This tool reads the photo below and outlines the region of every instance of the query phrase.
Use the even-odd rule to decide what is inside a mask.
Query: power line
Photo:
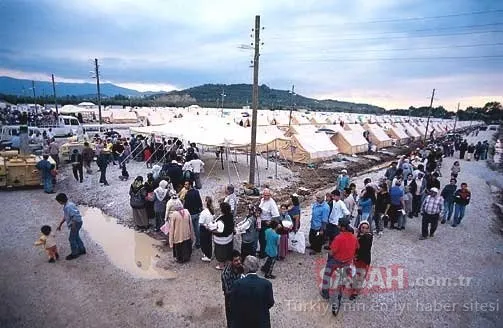
[[[365,21],[347,22],[333,24],[336,25],[345,25],[366,24],[391,23],[392,22],[415,21],[428,20],[449,18],[456,17],[477,15],[481,15],[493,13],[503,13],[503,9],[494,9],[492,10],[476,11],[459,13],[442,15],[432,16],[415,17],[399,18],[386,19]],[[319,27],[324,25],[318,24],[296,24],[296,26],[301,27]]]
[[[489,31],[474,31],[470,32],[450,33],[441,34],[421,35],[408,35],[400,36],[384,37],[362,38],[337,38],[337,36],[333,35],[325,37],[313,37],[301,39],[290,39],[280,38],[285,41],[304,42],[325,40],[330,41],[328,40],[339,41],[357,41],[380,40],[401,39],[408,38],[406,39],[413,38],[420,38],[441,37],[446,36],[467,35],[482,34],[495,33],[499,33],[503,32],[503,30],[493,30]]]
[[[408,30],[387,31],[381,32],[375,32],[353,33],[343,33],[337,34],[340,36],[351,36],[374,35],[381,35],[403,33],[428,32],[428,31],[435,32],[444,30],[471,29],[483,28],[488,27],[499,26],[503,25],[503,22],[495,22],[497,23],[479,24],[468,25],[458,26],[447,26],[441,27],[420,29]],[[272,39],[284,39],[284,36],[277,34],[270,37]],[[477,32],[476,30],[472,32]]]
[[[460,48],[472,48],[476,47],[499,46],[503,46],[503,42],[501,43],[486,43],[467,45],[451,45],[435,47],[429,47],[407,48],[401,48],[379,49],[361,49],[353,48],[339,49],[323,50],[322,53],[329,53],[333,52],[337,53],[350,52],[352,53],[357,52],[363,52],[367,53],[372,52],[379,52],[400,51],[404,51],[427,50],[445,49]],[[303,47],[304,50],[310,47]]]
[[[486,56],[454,56],[432,57],[407,57],[385,58],[327,58],[323,59],[323,58],[300,59],[300,61],[307,61],[330,62],[348,62],[353,61],[353,62],[376,61],[411,61],[434,60],[447,60],[470,59],[494,59],[503,58],[503,55],[488,55]]]

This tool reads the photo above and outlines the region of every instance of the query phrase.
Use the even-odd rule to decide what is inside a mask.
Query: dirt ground
[[[150,241],[152,250],[147,261],[155,262],[158,270],[166,270],[175,275],[164,279],[141,278],[119,266],[117,257],[129,258],[136,263],[146,257],[137,244],[143,248],[149,241],[130,240],[136,247],[123,247],[123,252],[109,252],[104,240],[126,237],[126,233],[97,235],[95,221],[86,228],[86,213],[82,235],[88,254],[73,261],[60,260],[57,264],[49,264],[41,249],[32,246],[42,224],[55,225],[62,215],[62,209],[54,200],[54,195],[46,195],[40,189],[0,193],[2,208],[0,258],[4,259],[0,267],[0,327],[225,327],[225,317],[219,272],[214,269],[215,263],[200,262],[200,251],[195,251],[190,262],[183,265],[174,264],[170,252],[157,247],[155,240]],[[441,224],[433,239],[419,241],[420,217],[409,220],[404,231],[386,230],[383,236],[374,240],[372,265],[385,271],[383,279],[394,278],[393,268],[402,268],[406,278],[404,285],[391,284],[391,289],[360,296],[356,301],[343,300],[344,307],[336,319],[331,314],[318,294],[319,274],[325,256],[313,256],[291,253],[274,267],[277,278],[273,283],[276,304],[271,310],[272,327],[501,327],[502,307],[500,299],[503,288],[503,254],[501,234],[493,226],[495,215],[491,208],[493,200],[487,180],[503,178],[502,174],[489,170],[485,162],[463,161],[459,180],[468,183],[473,196],[462,224],[455,228]],[[82,188],[68,177],[57,188],[66,192],[77,202],[87,203],[84,194],[93,195],[94,204],[110,213],[116,212],[120,223],[129,219],[129,207],[123,199],[129,184],[114,181],[104,197],[93,191],[95,178],[88,177],[83,184],[84,193],[72,197],[73,188]],[[299,180],[329,190],[333,187],[322,182],[334,180],[333,171],[316,170],[312,173],[299,167]],[[61,255],[69,253],[66,229],[56,235]],[[365,177],[376,179],[384,174],[382,169],[352,178],[360,188]],[[442,186],[447,182],[449,169],[455,158],[445,158],[442,170]],[[309,208],[303,205],[302,230],[305,234],[309,227]],[[464,279],[464,284],[445,284],[446,277],[458,282],[460,277]],[[292,186],[281,182],[277,188],[287,193]],[[481,132],[477,139],[483,140],[491,137],[490,132]],[[349,169],[352,176],[363,168]],[[369,159],[369,167],[379,164]],[[139,267],[149,269],[143,261]],[[321,181],[314,180],[313,176],[320,176]]]

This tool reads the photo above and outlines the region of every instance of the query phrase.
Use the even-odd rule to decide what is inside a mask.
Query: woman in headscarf
[[[154,190],[154,207],[156,227],[156,232],[158,232],[163,224],[166,212],[166,205],[169,198],[168,182],[164,180],[160,180],[159,187]]]
[[[213,240],[215,244],[215,256],[218,262],[216,269],[219,270],[223,270],[226,261],[232,260],[233,243],[234,221],[232,213],[231,206],[225,202],[220,203],[221,216],[217,218],[216,222],[208,226],[213,233]]]
[[[145,188],[143,184],[143,176],[138,176],[131,185],[129,193],[130,197],[130,206],[132,207],[133,215],[133,219],[135,223],[137,229],[143,230],[148,228],[148,218],[145,207],[146,203],[145,198],[147,193]]]
[[[188,210],[184,209],[182,204],[178,199],[173,206],[174,212],[172,212],[170,216],[169,241],[170,246],[173,250],[173,256],[179,264],[189,261],[192,253],[192,241],[194,237],[194,231],[190,214]]]
[[[158,186],[155,185],[153,175],[152,173],[148,173],[147,176],[147,180],[144,185],[145,188],[147,193],[145,207],[147,214],[148,220],[155,219],[154,204],[154,191]]]
[[[373,240],[373,236],[371,230],[369,221],[363,220],[365,221],[361,221],[358,227],[358,235],[357,237],[359,246],[356,252],[354,264],[356,268],[356,274],[353,279],[352,289],[352,293],[349,300],[354,300],[358,295],[363,287],[364,282],[368,273],[371,261],[371,251]]]
[[[158,180],[160,176],[160,174],[162,167],[156,164],[157,165],[153,165],[152,170],[153,179],[156,180]]]

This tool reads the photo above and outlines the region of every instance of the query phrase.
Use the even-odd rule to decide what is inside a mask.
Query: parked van
[[[10,126],[0,126],[0,150],[11,146],[12,141],[11,140],[14,135],[20,135],[20,126],[16,125]],[[30,142],[30,151],[34,152],[42,150],[43,146],[42,144],[38,144]],[[28,135],[36,134],[38,132],[43,133],[39,128],[30,126],[28,129]]]
[[[48,132],[49,128],[51,129],[54,136],[57,137],[67,137],[76,135],[79,136],[84,134],[83,128],[78,119],[72,116],[58,115],[58,124],[50,125],[45,125],[39,126],[40,129]]]

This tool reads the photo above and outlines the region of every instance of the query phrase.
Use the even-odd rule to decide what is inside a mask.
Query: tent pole
[[[266,159],[267,163],[266,170],[268,170],[269,166],[269,153],[268,144],[266,144]]]
[[[258,157],[255,157],[256,165],[256,170],[257,176],[258,186],[260,186],[260,175],[259,170]]]
[[[221,165],[221,169],[224,170],[223,157],[224,156],[223,147],[220,147],[220,157]]]
[[[277,140],[276,138],[274,142],[275,150],[274,156],[275,160],[275,177],[277,180],[278,166],[277,149]]]
[[[227,172],[228,176],[229,184],[231,184],[230,167],[230,165],[228,156],[226,156],[227,158]],[[226,151],[227,154],[229,152],[229,148],[227,146]]]

